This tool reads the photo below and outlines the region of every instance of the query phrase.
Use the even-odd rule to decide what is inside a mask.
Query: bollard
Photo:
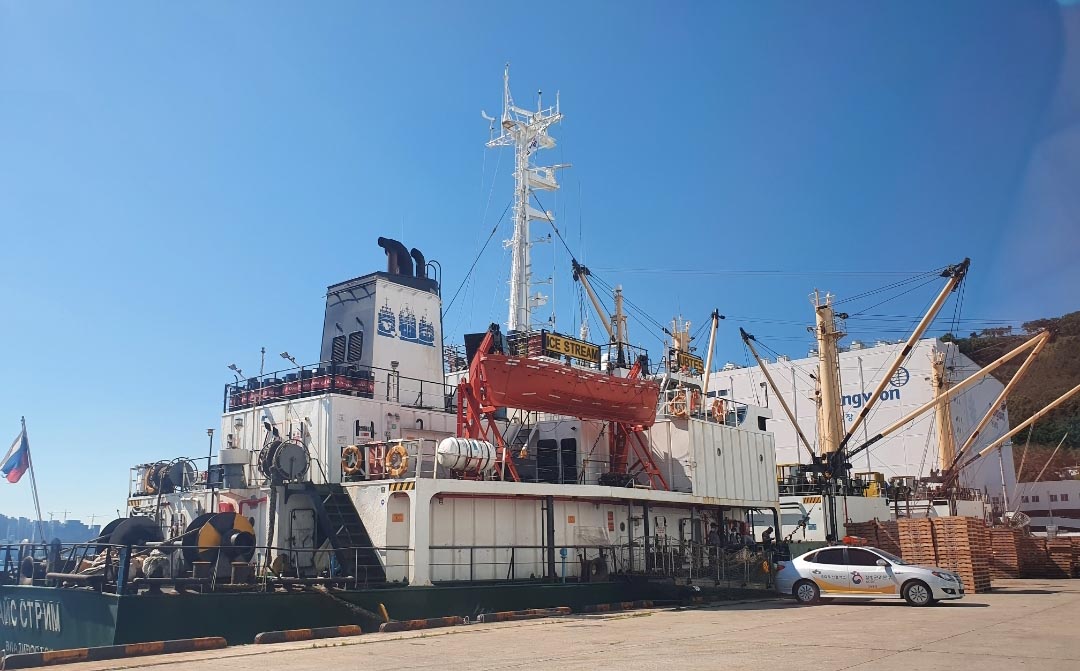
[[[4,656],[2,667],[5,671],[9,669],[20,669],[69,663],[105,660],[173,653],[220,649],[227,647],[226,639],[220,637],[205,637],[98,647],[61,650],[32,653],[22,653]]]
[[[449,616],[447,617],[412,620],[386,622],[380,625],[380,632],[387,633],[453,626],[457,625],[464,624],[464,618],[457,616]]]
[[[515,611],[506,611],[480,614],[477,618],[477,623],[503,622],[563,616],[571,613],[570,607],[564,607],[534,609],[530,609]]]
[[[257,634],[254,640],[255,644],[267,644],[320,639],[362,635],[363,631],[359,625],[344,625],[340,626],[317,628],[287,630],[264,632]]]

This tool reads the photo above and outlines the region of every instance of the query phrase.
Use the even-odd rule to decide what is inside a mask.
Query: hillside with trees
[[[1055,318],[1040,319],[1024,323],[1019,330],[1008,327],[986,329],[961,338],[956,334],[945,334],[943,340],[956,342],[961,352],[981,366],[988,364],[1022,343],[1044,328],[1050,331],[1051,338],[1024,378],[1019,382],[1007,402],[1010,425],[1015,427],[1080,382],[1080,312],[1074,312]],[[1013,438],[1015,459],[1018,470],[1018,479],[1029,482],[1047,462],[1054,448],[1064,436],[1065,441],[1051,466],[1043,476],[1044,480],[1068,477],[1067,470],[1080,464],[1080,393],[1040,420],[1032,427],[1026,460],[1024,456],[1029,431],[1024,431]],[[1011,379],[1025,358],[1020,356],[996,369],[992,375],[1004,383]]]

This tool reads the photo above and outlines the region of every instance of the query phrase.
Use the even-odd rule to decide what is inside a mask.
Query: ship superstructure
[[[387,270],[328,287],[322,344],[325,361],[227,385],[221,427],[224,443],[206,486],[159,488],[152,479],[135,477],[129,512],[158,519],[165,529],[178,534],[206,512],[238,513],[252,518],[255,543],[283,556],[299,576],[364,573],[367,581],[407,581],[410,586],[511,575],[550,578],[563,549],[573,558],[556,577],[574,577],[600,556],[607,571],[646,571],[676,544],[703,543],[712,522],[749,520],[752,511],[774,511],[777,503],[773,438],[765,428],[767,409],[733,403],[721,414],[687,400],[701,391],[701,371],[678,371],[656,378],[642,374],[641,363],[601,370],[601,358],[615,362],[618,347],[600,346],[546,331],[503,334],[496,324],[468,339],[470,366],[456,384],[443,378],[441,351],[401,328],[401,314],[439,314],[439,284],[421,270],[408,271],[403,244],[380,238],[389,260]],[[434,321],[436,344],[442,336]]]

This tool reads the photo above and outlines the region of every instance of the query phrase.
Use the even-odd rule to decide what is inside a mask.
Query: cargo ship
[[[689,590],[767,586],[769,569],[755,543],[757,519],[780,528],[775,452],[768,409],[730,399],[706,401],[708,369],[692,352],[687,331],[677,329],[657,366],[630,343],[621,311],[605,319],[606,343],[532,327],[529,318],[528,222],[552,218],[529,205],[533,191],[557,189],[553,168],[534,165],[540,150],[555,146],[548,130],[562,117],[558,107],[525,111],[513,105],[506,76],[500,136],[491,135],[489,146],[513,146],[516,155],[513,259],[509,319],[465,336],[462,348],[443,343],[441,265],[395,239],[378,238],[387,260],[386,268],[328,286],[318,362],[304,366],[285,353],[288,369],[247,378],[233,365],[235,379],[224,386],[217,452],[202,460],[153,454],[131,469],[127,513],[85,544],[14,545],[0,550],[0,636],[6,653],[220,635],[233,644],[248,643],[261,631],[354,624],[370,630],[389,620],[478,615],[494,611],[685,597]],[[587,284],[589,270],[574,261],[574,276]]]

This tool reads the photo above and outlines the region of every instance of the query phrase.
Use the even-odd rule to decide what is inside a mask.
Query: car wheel
[[[800,604],[807,605],[817,603],[820,599],[820,591],[817,585],[813,581],[807,580],[802,580],[795,584],[793,591],[793,595]]]
[[[932,591],[923,581],[914,580],[905,584],[902,591],[903,597],[909,605],[917,607],[927,606],[933,603]]]

